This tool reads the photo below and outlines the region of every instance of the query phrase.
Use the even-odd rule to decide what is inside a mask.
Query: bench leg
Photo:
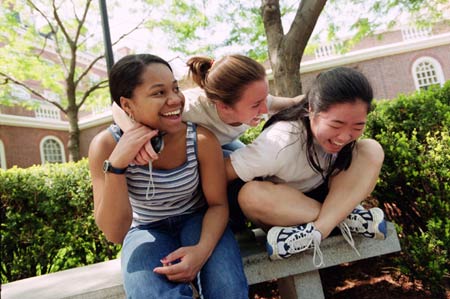
[[[299,298],[304,299],[325,299],[322,286],[319,271],[313,271],[296,275],[279,279],[278,280],[278,286],[280,294],[282,299],[295,299]]]

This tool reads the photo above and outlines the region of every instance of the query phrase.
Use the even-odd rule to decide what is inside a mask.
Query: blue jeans
[[[235,140],[227,144],[222,145],[222,150],[224,158],[225,157],[229,157],[231,154],[231,153],[240,148],[245,146],[245,144],[238,139]]]
[[[204,211],[192,214],[176,216],[147,225],[131,228],[127,234],[124,241],[121,254],[121,264],[125,290],[127,297],[135,299],[144,298],[156,298],[160,299],[187,298],[192,299],[193,291],[188,283],[178,283],[169,281],[165,276],[154,273],[153,269],[161,264],[160,260],[167,255],[180,247],[198,244],[200,237]],[[231,230],[227,228],[211,255],[197,276],[198,291],[204,296],[200,298],[216,299],[224,298],[243,298],[248,299],[248,284],[243,269],[239,248]]]

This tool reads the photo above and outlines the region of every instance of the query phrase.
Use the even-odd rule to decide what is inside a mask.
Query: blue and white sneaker
[[[285,227],[275,226],[270,229],[267,235],[267,241],[266,245],[267,251],[271,260],[282,259],[286,259],[292,255],[306,250],[310,248],[314,250],[313,262],[316,267],[323,265],[323,256],[319,246],[321,242],[321,234],[315,227],[313,223],[308,223],[306,224],[297,226]],[[317,256],[318,261],[315,260]]]
[[[383,211],[379,208],[372,208],[368,210],[364,209],[360,204],[338,225],[344,238],[355,251],[359,256],[360,254],[356,248],[355,243],[352,236],[352,233],[360,234],[367,238],[372,238],[382,240],[386,239],[387,231],[386,221],[384,219],[384,215]]]
[[[367,238],[372,238],[382,240],[386,239],[387,231],[386,221],[384,219],[384,215],[383,211],[379,208],[375,207],[368,210],[364,209],[361,205],[358,205],[346,218],[339,226],[342,230],[342,225],[345,224],[349,229],[351,233],[357,233],[362,235]]]

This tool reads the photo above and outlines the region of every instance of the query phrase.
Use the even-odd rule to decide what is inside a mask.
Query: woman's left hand
[[[171,281],[182,282],[189,282],[194,280],[197,274],[203,266],[206,261],[208,257],[203,249],[196,245],[197,246],[182,247],[171,253],[160,261],[164,266],[154,268],[154,272],[162,275],[166,275],[167,279]]]

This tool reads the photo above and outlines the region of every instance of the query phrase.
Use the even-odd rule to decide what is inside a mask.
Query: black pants
[[[247,220],[240,207],[238,203],[238,194],[240,190],[245,183],[245,182],[240,179],[236,179],[228,184],[227,189],[227,195],[229,204],[230,216],[229,215],[230,221],[230,227],[234,233],[241,231],[247,228]]]

